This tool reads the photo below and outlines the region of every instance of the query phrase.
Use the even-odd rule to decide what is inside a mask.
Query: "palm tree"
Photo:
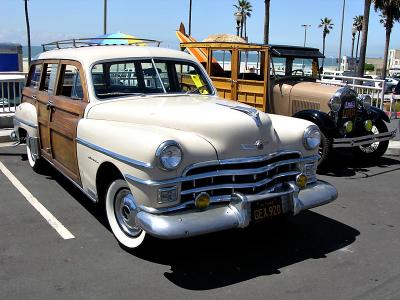
[[[244,37],[247,41],[247,17],[251,17],[252,7],[252,6],[249,1],[245,0],[238,0],[238,4],[233,6],[242,14],[242,18],[243,17],[241,24],[240,32],[240,36],[243,37],[243,28],[244,30]]]
[[[362,26],[362,35],[360,49],[360,56],[357,73],[358,77],[363,77],[364,75],[364,70],[366,54],[367,43],[368,33],[369,20],[371,1],[373,0],[364,0],[364,10]]]
[[[395,21],[400,21],[400,0],[374,0],[374,5],[375,11],[381,11],[381,18],[380,22],[385,28],[386,34],[385,45],[383,65],[382,72],[382,79],[386,78],[388,54],[389,47],[391,34],[393,26]]]
[[[355,57],[354,56],[354,48],[355,38],[357,30],[355,26],[353,24],[352,33],[352,43],[351,54],[351,58]]]
[[[265,8],[264,25],[264,44],[268,44],[269,42],[269,25],[270,7],[270,0],[264,0],[265,4]]]
[[[330,32],[333,28],[334,24],[333,25],[332,21],[333,20],[326,17],[323,19],[321,19],[321,22],[318,27],[321,28],[323,28],[323,56],[325,52],[326,37]],[[322,68],[324,64],[324,57],[322,60]]]
[[[27,31],[28,47],[28,65],[30,65],[31,61],[31,47],[30,30],[29,18],[28,11],[28,6],[27,1],[29,0],[24,0],[25,8],[25,15]]]
[[[356,61],[358,56],[359,43],[360,39],[360,35],[362,31],[363,27],[363,15],[358,15],[353,18],[353,25],[356,29],[358,34],[357,40],[356,53]]]

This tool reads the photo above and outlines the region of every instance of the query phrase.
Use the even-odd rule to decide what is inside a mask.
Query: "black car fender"
[[[309,109],[311,110],[306,110],[300,111],[293,115],[293,117],[294,117],[302,119],[307,120],[317,125],[324,134],[327,135],[331,136],[336,129],[336,125],[334,121],[327,113],[316,110],[313,110]]]
[[[390,123],[390,120],[387,114],[382,110],[376,107],[372,106],[371,106],[368,112],[368,114],[372,119],[374,121],[381,119],[388,123]]]

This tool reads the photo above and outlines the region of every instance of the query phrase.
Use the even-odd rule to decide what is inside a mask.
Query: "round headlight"
[[[337,112],[340,110],[341,104],[341,100],[339,96],[335,95],[330,99],[329,106],[330,107],[332,111]]]
[[[366,111],[367,110],[370,109],[370,108],[372,104],[372,100],[371,96],[367,95],[364,95],[360,97],[360,98],[362,105]]]
[[[303,140],[304,145],[306,149],[311,150],[312,150],[318,147],[320,143],[321,139],[321,134],[319,129],[316,125],[312,125],[307,127],[304,133]]]
[[[156,157],[158,161],[159,167],[164,170],[173,170],[177,168],[180,164],[182,160],[183,154],[180,146],[177,142],[173,141],[166,141],[160,145],[156,151]]]

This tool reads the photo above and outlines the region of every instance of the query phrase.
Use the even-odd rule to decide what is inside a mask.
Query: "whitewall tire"
[[[26,151],[29,164],[31,167],[35,172],[39,172],[41,170],[42,166],[42,159],[39,158],[41,157],[35,157],[32,153],[29,142],[29,136],[27,136],[26,139]]]
[[[143,243],[146,234],[136,223],[136,218],[137,210],[134,198],[125,180],[118,179],[112,182],[107,191],[105,205],[106,215],[111,229],[115,237],[119,242],[119,243],[128,248],[135,248],[139,246]]]

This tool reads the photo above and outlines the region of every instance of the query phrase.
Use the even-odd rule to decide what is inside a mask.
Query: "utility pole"
[[[107,34],[107,0],[104,0],[104,9],[103,24],[103,33],[104,35]]]
[[[340,71],[341,63],[341,54],[342,46],[343,30],[344,22],[345,8],[345,4],[346,0],[343,0],[342,14],[341,29],[340,41],[339,50],[338,65],[337,70]]]
[[[31,63],[31,46],[30,29],[29,17],[28,10],[28,5],[27,1],[29,0],[24,0],[25,4],[25,12],[26,24],[27,30],[28,48],[28,63],[29,67]]]
[[[269,28],[270,10],[270,0],[264,0],[265,4],[265,9],[264,26],[264,44],[268,44],[269,42]]]
[[[188,33],[190,37],[191,35],[191,27],[192,11],[192,0],[190,0],[189,3],[189,28]]]
[[[307,29],[312,26],[308,24],[303,24],[300,26],[304,27],[304,42],[303,46],[305,47],[306,45],[307,33]]]
[[[307,46],[306,45],[307,35],[307,29],[312,26],[308,24],[303,24],[300,26],[304,27],[304,40],[303,47]],[[304,70],[305,65],[304,64],[304,58],[302,61],[302,67]]]

